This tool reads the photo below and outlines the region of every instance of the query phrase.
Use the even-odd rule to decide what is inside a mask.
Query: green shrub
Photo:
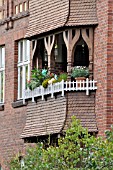
[[[25,166],[21,169],[24,170],[113,170],[113,129],[112,127],[111,131],[105,132],[107,133],[107,137],[106,139],[98,138],[89,134],[87,129],[83,128],[78,120],[75,120],[75,118],[73,118],[72,123],[68,129],[66,130],[65,137],[60,138],[59,141],[59,147],[56,147],[50,146],[46,149],[45,150],[42,143],[37,143],[36,147],[31,148],[28,148],[26,156],[24,158]],[[20,170],[20,164],[18,158],[18,156],[11,161],[11,170]]]
[[[74,78],[79,77],[88,77],[89,75],[89,69],[87,67],[83,66],[77,66],[72,69],[72,74],[70,75]]]

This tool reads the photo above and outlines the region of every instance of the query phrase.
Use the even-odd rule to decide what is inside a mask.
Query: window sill
[[[0,111],[3,111],[4,109],[4,104],[0,104]]]
[[[27,105],[29,103],[25,102],[25,104],[23,104],[23,100],[18,100],[14,102],[13,101],[12,106],[13,108],[22,107]]]

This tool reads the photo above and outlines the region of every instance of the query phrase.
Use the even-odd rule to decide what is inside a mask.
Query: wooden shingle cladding
[[[69,1],[67,0],[37,0],[31,0],[29,6],[30,4],[30,11],[29,26],[26,35],[26,37],[34,36],[35,35],[49,31],[53,29],[55,29],[64,26],[67,20],[69,9]]]
[[[26,124],[23,132],[21,136],[23,138],[33,137],[46,135],[60,133],[66,130],[71,120],[71,116],[76,116],[81,122],[82,126],[88,128],[89,133],[90,132],[97,132],[97,128],[95,110],[95,94],[91,92],[90,96],[86,96],[85,92],[76,92],[78,93],[72,92],[67,92],[64,98],[59,95],[56,98],[52,99],[48,96],[46,101],[43,101],[39,98],[37,101],[37,103],[33,103],[29,101],[27,108],[27,115]]]
[[[76,93],[72,92],[68,92],[70,93],[67,93],[67,99],[68,97],[67,104],[67,115],[65,124],[64,129],[64,130],[67,129],[67,128],[71,121],[71,118],[73,115],[76,116],[77,119],[79,119],[83,127],[87,128],[89,132],[95,132],[99,131],[97,129],[96,117],[95,110],[95,92],[91,92],[89,96],[86,96],[85,92],[80,92]]]
[[[53,0],[31,0],[30,3],[30,11],[29,26],[26,35],[26,37],[32,37],[36,35],[43,33],[59,28],[66,26],[73,26],[90,25],[94,25],[98,23],[97,19],[96,10],[96,0]]]
[[[66,112],[66,99],[67,98],[58,96],[56,99],[51,99],[49,96],[47,101],[42,101],[41,99],[37,100],[37,103],[35,103],[29,102],[28,106],[27,107],[27,115],[26,124],[23,132],[21,136],[22,138],[38,136],[47,135],[51,134],[58,133],[62,130],[65,120]]]
[[[70,10],[69,17],[67,21],[66,26],[74,26],[89,25],[94,25],[98,23],[97,19],[96,6],[96,0],[70,0]]]

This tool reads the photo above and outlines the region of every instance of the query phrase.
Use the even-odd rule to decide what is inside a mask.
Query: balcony
[[[97,81],[93,80],[89,80],[88,78],[85,80],[69,81],[64,82],[64,80],[63,80],[60,82],[53,84],[48,85],[48,87],[47,88],[43,88],[43,86],[40,86],[31,91],[32,90],[26,89],[28,90],[24,90],[23,103],[24,104],[26,99],[32,99],[32,102],[34,102],[34,99],[37,97],[41,97],[43,101],[44,100],[44,96],[49,95],[51,95],[51,98],[53,98],[55,93],[59,93],[60,92],[62,97],[63,95],[64,97],[65,91],[86,91],[86,95],[89,95],[89,92],[92,91],[96,90],[97,88],[97,84],[96,86]]]

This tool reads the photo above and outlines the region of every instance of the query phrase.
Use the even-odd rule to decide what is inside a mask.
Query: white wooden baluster
[[[93,88],[93,81],[91,79],[89,82],[90,87],[89,88],[91,91]]]
[[[42,100],[44,100],[44,90],[43,86],[41,86],[41,90]]]
[[[51,90],[51,98],[53,98],[53,87],[52,83],[50,84]]]
[[[72,83],[72,90],[74,90],[74,80]]]
[[[64,80],[62,80],[61,84],[62,82],[62,96],[64,96]]]
[[[86,82],[86,95],[89,95],[89,91],[88,86],[89,88],[89,81],[87,77]]]
[[[74,82],[76,83],[76,92],[78,89],[78,81]]]
[[[32,102],[34,102],[34,89],[32,92]]]

